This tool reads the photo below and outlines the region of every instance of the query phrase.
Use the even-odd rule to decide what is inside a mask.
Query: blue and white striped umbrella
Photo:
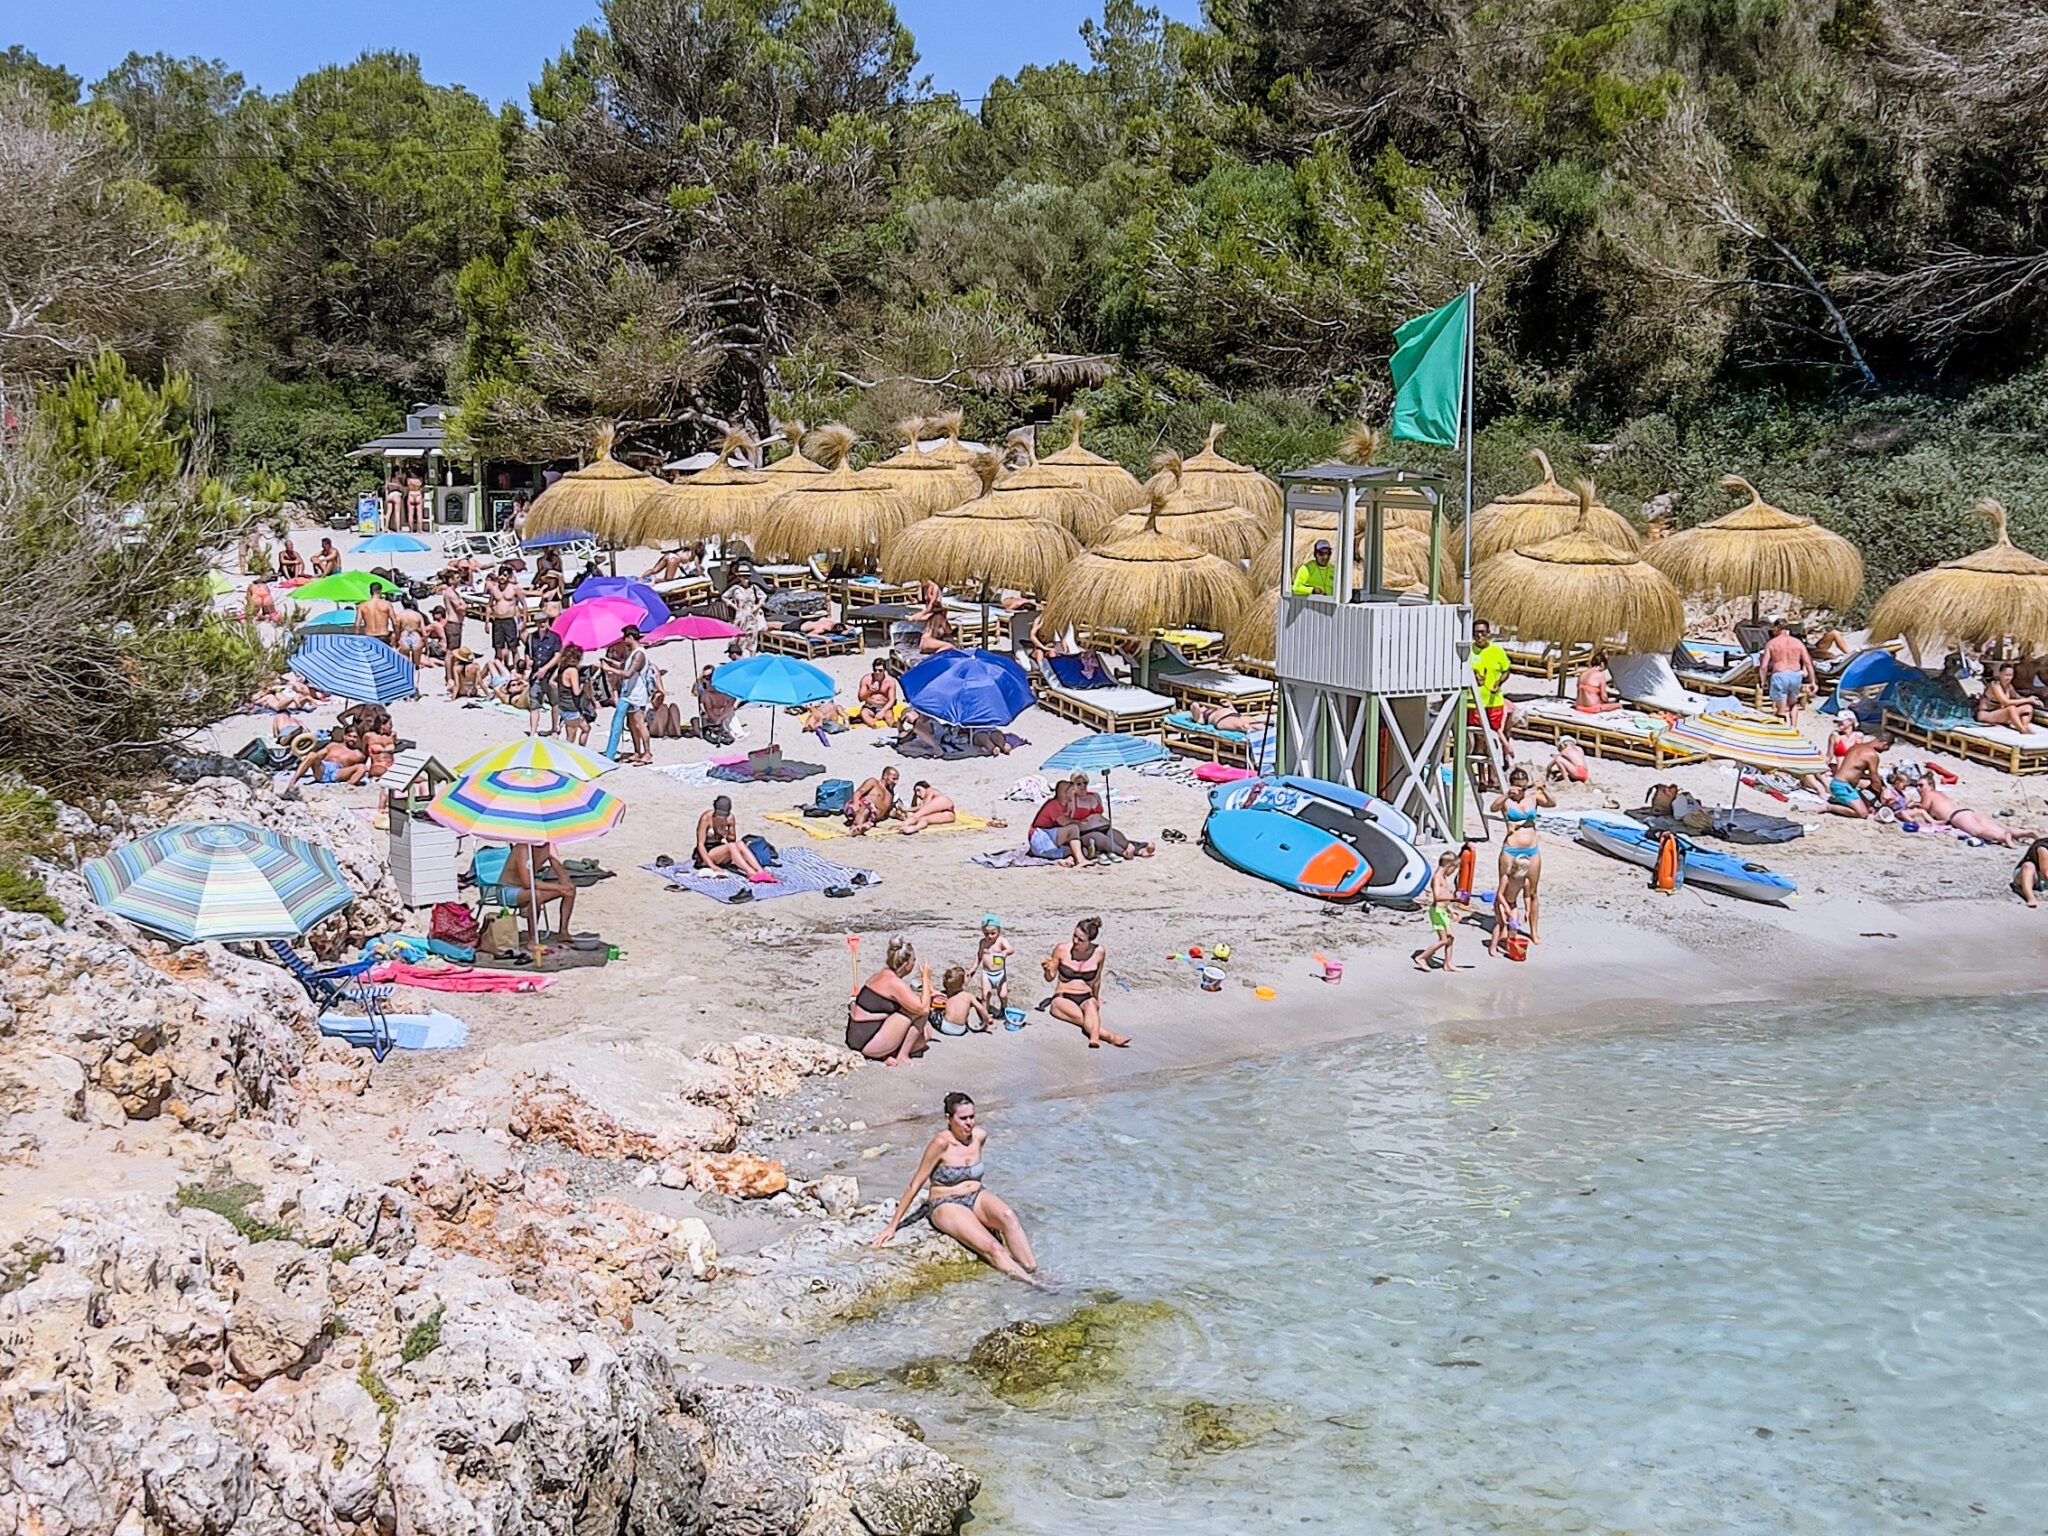
[[[287,665],[312,686],[324,692],[356,702],[383,704],[417,695],[415,666],[379,638],[352,634],[321,634],[316,632],[303,634],[300,648],[289,656]]]
[[[1119,767],[1136,766],[1161,760],[1171,755],[1160,742],[1147,738],[1114,733],[1095,733],[1081,738],[1058,750],[1043,763],[1046,769],[1107,771]]]
[[[295,938],[354,898],[329,849],[246,823],[178,823],[130,842],[84,864],[83,875],[97,904],[177,943]]]

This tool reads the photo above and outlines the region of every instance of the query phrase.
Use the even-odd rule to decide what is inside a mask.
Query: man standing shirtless
[[[1770,638],[1762,650],[1759,666],[1768,682],[1770,698],[1776,711],[1786,723],[1796,729],[1801,697],[1808,687],[1817,687],[1817,674],[1812,656],[1804,642],[1789,633],[1783,620],[1772,623]]]
[[[487,600],[491,631],[491,644],[499,659],[509,666],[515,657],[519,640],[519,622],[522,606],[520,585],[510,566],[502,566],[486,582]]]
[[[391,644],[394,624],[394,605],[384,596],[383,587],[372,587],[371,595],[357,606],[354,629],[356,633]]]

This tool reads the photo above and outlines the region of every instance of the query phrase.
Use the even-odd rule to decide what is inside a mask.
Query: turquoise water
[[[2035,998],[1546,1033],[1384,1038],[1102,1096],[991,1114],[990,1186],[1018,1207],[1065,1294],[1041,1299],[996,1279],[954,1287],[829,1339],[807,1367],[898,1371],[850,1397],[916,1415],[932,1440],[984,1475],[976,1532],[1220,1533],[1287,1529],[1404,1532],[2040,1532],[2048,1529],[2048,1180],[2048,1031]],[[1128,1327],[1102,1373],[1030,1402],[1004,1402],[970,1371],[905,1362],[959,1360],[979,1333],[1017,1317],[1052,1321],[1110,1294],[1163,1311]]]

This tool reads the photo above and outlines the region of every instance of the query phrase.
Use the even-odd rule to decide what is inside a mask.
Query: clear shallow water
[[[848,1395],[916,1415],[932,1440],[984,1475],[977,1532],[1222,1532],[1294,1529],[1403,1532],[2041,1532],[2048,1529],[2048,1025],[2037,997],[1541,1036],[1380,1039],[1110,1095],[991,1115],[991,1186],[1016,1205],[1067,1294],[1044,1300],[993,1279],[954,1287],[827,1339],[802,1362],[819,1385],[834,1368],[890,1369],[919,1356],[959,1359],[979,1333],[1015,1317],[1057,1320],[1099,1288],[1175,1310],[1131,1332],[1115,1373],[1026,1407],[1002,1402],[965,1370],[923,1371]],[[1187,1432],[1213,1418],[1209,1403],[1247,1444],[1226,1449]]]

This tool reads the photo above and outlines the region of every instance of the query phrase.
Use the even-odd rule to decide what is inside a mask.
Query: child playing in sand
[[[1007,1017],[1008,999],[1007,960],[1014,955],[1014,948],[1002,933],[1001,921],[997,914],[990,913],[983,916],[976,966],[980,999],[995,1015]]]
[[[943,1003],[934,1009],[934,1026],[940,1033],[958,1036],[970,1031],[987,1032],[991,1026],[991,1015],[980,998],[967,990],[967,978],[965,969],[954,965],[946,971],[942,980]]]
[[[1428,946],[1413,953],[1412,958],[1415,968],[1426,972],[1433,968],[1433,958],[1441,951],[1444,971],[1470,969],[1453,962],[1453,948],[1455,936],[1454,909],[1463,907],[1457,887],[1460,859],[1459,851],[1448,851],[1439,856],[1430,881],[1428,916],[1434,938]]]
[[[1493,928],[1487,947],[1489,955],[1499,957],[1501,944],[1512,934],[1527,934],[1527,928],[1524,905],[1526,898],[1527,878],[1517,869],[1511,871],[1500,882],[1495,895]]]

